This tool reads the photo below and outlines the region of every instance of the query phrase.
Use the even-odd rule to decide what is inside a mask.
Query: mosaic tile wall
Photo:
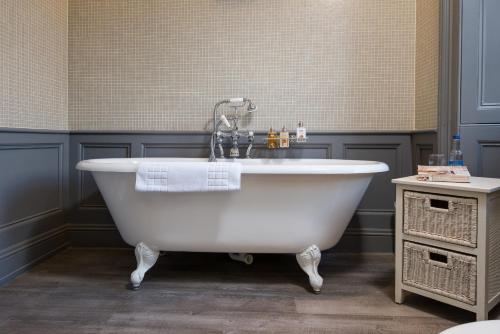
[[[67,0],[1,0],[0,6],[0,127],[47,129],[67,129],[68,125],[67,90],[67,15],[68,7]]]
[[[433,0],[416,0],[416,49],[415,72],[415,129],[418,130],[437,129],[438,94],[439,56],[439,34],[440,6],[439,1]]]
[[[294,128],[298,120],[303,120],[308,129],[317,131],[346,130],[360,131],[389,130],[413,130],[415,119],[415,1],[408,0],[156,0],[69,0],[69,127],[75,130],[172,130],[176,131],[205,130],[215,102],[223,98],[243,96],[254,99],[259,109],[244,125],[257,130],[266,130],[269,126]]]

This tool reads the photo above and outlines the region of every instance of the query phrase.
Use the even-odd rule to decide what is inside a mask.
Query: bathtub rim
[[[390,171],[388,165],[382,162],[375,161],[359,160],[331,159],[226,159],[222,161],[238,162],[242,164],[242,174],[300,174],[333,175],[337,174],[341,175],[352,174],[370,174]],[[77,170],[93,172],[106,172],[135,173],[141,161],[166,162],[207,162],[207,159],[201,158],[183,158],[172,157],[168,158],[115,158],[93,159],[83,160],[77,163],[76,168]]]

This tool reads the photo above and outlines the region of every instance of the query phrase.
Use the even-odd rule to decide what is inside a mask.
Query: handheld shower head
[[[220,118],[220,119],[224,124],[226,127],[231,128],[231,125],[228,120],[226,116],[225,115],[221,115]]]

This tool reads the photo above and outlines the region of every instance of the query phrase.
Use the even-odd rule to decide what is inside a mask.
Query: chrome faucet
[[[209,161],[213,162],[217,160],[215,153],[215,147],[217,144],[219,151],[219,156],[222,160],[224,157],[223,143],[225,138],[231,138],[232,145],[229,154],[230,158],[239,158],[239,140],[241,136],[247,137],[249,144],[247,148],[245,157],[250,159],[254,138],[254,132],[249,130],[239,131],[238,125],[239,121],[239,116],[238,109],[246,105],[247,105],[246,111],[251,113],[257,109],[255,105],[251,100],[244,98],[234,98],[232,99],[228,99],[217,102],[213,111],[213,130],[210,143],[210,154]],[[218,121],[217,119],[217,112],[219,107],[224,104],[228,104],[236,110],[233,115],[225,116],[227,115],[221,114]],[[227,129],[219,129],[223,124]]]

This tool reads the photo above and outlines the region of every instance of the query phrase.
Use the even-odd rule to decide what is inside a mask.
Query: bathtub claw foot
[[[296,254],[296,258],[299,265],[302,269],[309,277],[309,281],[314,293],[320,293],[323,282],[323,278],[319,275],[318,270],[318,266],[320,262],[321,258],[321,254],[320,249],[315,245],[313,245]]]
[[[253,262],[253,257],[251,254],[245,253],[230,253],[228,254],[231,259],[245,263],[247,265],[251,265]]]
[[[137,268],[132,272],[131,277],[131,286],[132,290],[137,290],[140,286],[145,274],[156,262],[160,253],[160,252],[150,248],[144,243],[140,242],[135,249],[135,254],[137,262]]]

